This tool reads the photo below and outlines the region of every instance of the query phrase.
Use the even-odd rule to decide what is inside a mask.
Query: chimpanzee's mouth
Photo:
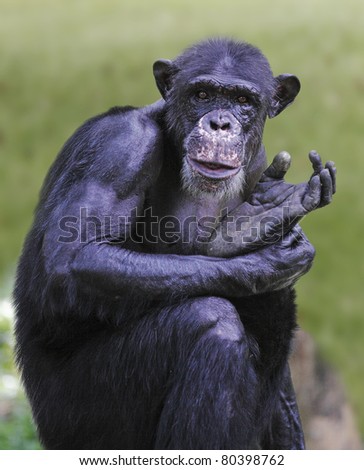
[[[194,158],[188,158],[188,161],[192,168],[203,176],[213,179],[226,179],[231,177],[237,174],[242,166],[235,166],[224,163],[193,159]]]

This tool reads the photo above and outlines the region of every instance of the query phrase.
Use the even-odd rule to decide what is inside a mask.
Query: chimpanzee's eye
[[[203,90],[199,90],[197,93],[197,97],[201,100],[205,100],[208,99],[208,94]]]
[[[237,101],[241,104],[248,104],[249,102],[249,100],[247,96],[241,95],[242,96],[238,96]]]

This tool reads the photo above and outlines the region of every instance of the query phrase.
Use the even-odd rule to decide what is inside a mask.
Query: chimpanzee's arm
[[[59,288],[69,288],[76,296],[79,291],[96,292],[109,298],[127,295],[146,296],[151,299],[179,296],[211,295],[242,296],[281,288],[291,284],[310,268],[314,254],[313,248],[303,236],[289,236],[276,245],[242,257],[224,259],[200,256],[164,255],[147,253],[126,249],[123,244],[135,230],[135,213],[143,207],[147,191],[156,181],[161,166],[163,147],[163,135],[152,115],[145,110],[115,111],[96,121],[91,121],[72,137],[58,158],[47,180],[38,212],[38,225],[43,231],[42,255],[47,275],[49,292],[59,292]]]
[[[335,191],[336,179],[336,169],[333,162],[329,162],[323,167],[320,156],[313,150],[309,155],[314,171],[309,181],[297,185],[286,183],[284,177],[290,165],[290,155],[286,152],[282,152],[275,157],[272,163],[263,174],[248,200],[226,215],[208,243],[205,251],[212,256],[235,256],[252,251],[265,245],[278,242],[286,234],[307,214],[315,209],[329,204]]]
[[[167,255],[140,253],[106,244],[99,245],[91,243],[78,251],[70,266],[71,275],[81,284],[109,294],[118,296],[135,291],[136,295],[146,295],[150,298],[160,299],[168,297],[209,295],[228,296],[244,296],[278,289],[291,285],[310,268],[314,254],[314,250],[308,241],[298,231],[284,239],[282,243],[259,252],[229,259],[199,256]]]

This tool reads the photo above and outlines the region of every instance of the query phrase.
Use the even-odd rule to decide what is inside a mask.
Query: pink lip
[[[189,163],[193,169],[202,175],[209,178],[214,179],[226,179],[237,174],[240,170],[240,166],[237,167],[219,163],[195,160],[195,159],[188,158]]]

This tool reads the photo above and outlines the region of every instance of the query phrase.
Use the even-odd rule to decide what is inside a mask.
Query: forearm
[[[257,266],[256,262],[248,257],[230,260],[199,256],[165,255],[132,252],[115,246],[90,244],[78,252],[71,265],[71,274],[79,284],[112,295],[121,295],[135,291],[137,295],[147,295],[149,299],[179,296],[189,296],[210,295],[235,296],[250,295],[254,289]]]
[[[44,264],[44,298],[51,302],[62,294],[64,301],[71,307],[79,295],[84,295],[88,298],[103,297],[110,299],[129,298],[163,301],[180,297],[211,296],[234,297],[243,297],[281,289],[294,283],[299,277],[306,273],[312,264],[314,249],[301,232],[295,231],[281,241],[260,250],[239,257],[219,258],[204,256],[191,256],[172,254],[154,254],[132,251],[115,244],[91,242],[85,245],[78,242],[70,243],[54,243],[54,235],[52,231],[43,239],[42,256]]]

